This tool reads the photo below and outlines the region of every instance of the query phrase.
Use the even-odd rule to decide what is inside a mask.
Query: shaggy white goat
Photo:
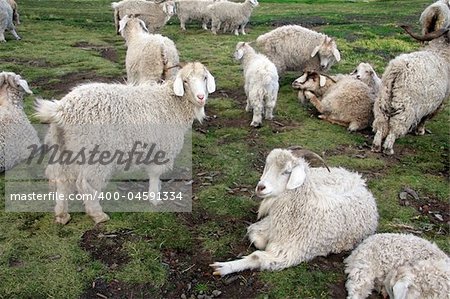
[[[180,26],[182,30],[186,30],[185,23],[191,20],[196,20],[202,22],[202,28],[207,31],[207,25],[210,21],[211,17],[208,6],[213,3],[217,1],[227,1],[225,0],[179,0],[175,1],[176,7],[176,13],[180,22]]]
[[[422,26],[422,33],[425,34],[450,26],[450,0],[438,0],[427,7],[422,13],[419,20]]]
[[[175,158],[182,148],[185,133],[191,126],[195,117],[200,121],[205,117],[204,108],[209,93],[215,92],[215,82],[213,77],[202,63],[189,63],[180,70],[174,80],[159,84],[130,85],[95,83],[83,85],[76,88],[59,101],[36,100],[36,116],[45,122],[50,122],[50,128],[46,138],[46,144],[59,146],[59,151],[68,150],[77,153],[97,147],[101,151],[131,153],[136,143],[154,145],[166,154],[167,163],[161,164],[151,163],[138,165],[137,161],[132,161],[132,168],[143,168],[149,176],[149,194],[159,192],[160,175],[171,169]],[[105,186],[112,174],[125,169],[124,163],[109,163],[103,166],[96,163],[75,163],[68,165],[56,163],[47,167],[46,172],[51,184],[55,184],[57,192],[67,197],[69,193],[77,191],[81,194],[97,194]],[[98,200],[85,200],[85,210],[97,224],[110,218],[103,212]],[[55,206],[56,222],[66,224],[69,220],[67,200],[57,201]]]
[[[125,0],[118,2],[113,2],[111,5],[114,10],[114,17],[117,34],[119,29],[119,21],[126,15],[134,15],[139,16],[139,18],[143,20],[147,27],[149,32],[152,33],[159,31],[175,13],[175,3],[172,1],[167,1],[160,3],[142,0]]]
[[[431,33],[423,37],[418,37],[405,27],[412,36],[423,41],[432,39],[427,46],[421,50],[407,54],[403,54],[390,61],[382,77],[382,86],[381,91],[374,105],[374,116],[373,129],[375,133],[372,150],[379,153],[383,144],[383,152],[390,155],[394,153],[393,146],[396,139],[415,129],[417,134],[421,135],[425,134],[425,122],[435,114],[444,101],[450,94],[450,31],[442,29]]]
[[[234,54],[235,59],[241,61],[243,67],[245,82],[245,86],[244,87],[247,98],[246,112],[253,110],[253,118],[250,125],[256,127],[261,126],[263,113],[265,115],[265,119],[273,119],[273,110],[276,104],[278,91],[279,87],[277,70],[275,66],[265,55],[256,53],[254,49],[247,43],[243,42],[238,42]]]
[[[384,287],[390,298],[397,299],[410,299],[433,298],[437,298],[448,299],[450,295],[450,258],[445,259],[432,260],[413,260],[398,268],[391,269],[384,282]]]
[[[338,82],[334,78],[322,75],[316,72],[308,72],[295,80],[292,85],[295,88],[300,89],[299,93],[303,91],[304,96],[312,103],[321,114],[319,118],[323,119],[330,122],[348,127],[348,131],[354,131],[366,128],[373,120],[372,110],[374,101],[374,95],[371,89],[363,82],[348,75],[340,75]]]
[[[372,66],[368,63],[360,63],[356,68],[350,75],[355,78],[359,80],[360,80],[366,84],[371,88],[374,95],[378,95],[381,85],[381,80],[376,73]]]
[[[143,21],[132,16],[128,17],[126,14],[119,22],[120,27],[119,31],[125,40],[127,47],[126,59],[127,81],[132,84],[139,84],[150,81],[154,81],[158,82],[175,78],[179,65],[179,57],[177,49],[173,41],[159,34],[149,34]]]
[[[341,57],[334,40],[326,35],[297,25],[286,25],[259,36],[256,41],[258,47],[277,67],[279,75],[288,70],[303,72],[306,71],[326,71],[334,64],[340,61]]]
[[[0,173],[10,169],[23,160],[30,156],[32,150],[27,147],[34,144],[38,146],[40,145],[39,139],[35,130],[30,123],[23,109],[23,98],[26,93],[31,94],[32,92],[29,88],[27,82],[13,72],[1,72],[0,75]]]
[[[214,34],[219,30],[222,24],[227,26],[233,31],[235,35],[239,35],[239,30],[243,36],[245,33],[245,27],[249,21],[252,12],[254,7],[258,6],[258,0],[246,0],[242,3],[236,3],[229,1],[218,1],[208,6],[208,7],[212,22],[211,29]]]
[[[377,226],[378,216],[375,200],[364,181],[359,174],[340,168],[311,168],[306,159],[314,157],[321,159],[318,155],[306,150],[302,150],[297,147],[286,149],[273,149],[267,157],[264,171],[256,188],[256,194],[264,199],[259,207],[258,216],[259,221],[249,226],[248,233],[249,239],[259,250],[239,260],[227,262],[217,262],[211,265],[214,269],[214,274],[223,276],[232,273],[248,269],[277,270],[297,265],[302,262],[310,260],[317,256],[325,256],[331,253],[337,253],[351,249],[365,238],[375,232]]]
[[[348,295],[347,299],[360,299],[367,298],[374,288],[380,291],[388,273],[407,263],[421,260],[440,259],[447,259],[447,255],[434,244],[424,239],[408,234],[383,233],[374,235],[369,237],[360,244],[344,261],[346,265],[345,272],[348,276],[346,284]],[[420,297],[423,298],[431,298],[429,297]]]
[[[6,30],[10,31],[13,36],[14,36],[16,40],[20,40],[21,39],[19,35],[17,33],[13,22],[14,14],[13,9],[7,0],[0,0],[0,42],[6,42],[4,34]]]
[[[15,25],[19,25],[20,23],[20,16],[18,12],[18,6],[15,0],[7,0],[7,1],[10,5],[13,11],[13,22]]]

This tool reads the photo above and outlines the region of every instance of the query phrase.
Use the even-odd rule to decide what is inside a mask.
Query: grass
[[[133,237],[126,239],[117,251],[126,255],[129,261],[117,267],[110,267],[82,249],[81,236],[93,228],[93,222],[83,213],[73,213],[71,222],[65,226],[55,226],[51,213],[12,213],[4,211],[5,176],[0,177],[0,298],[77,298],[84,295],[96,279],[101,278],[109,283],[118,281],[129,289],[150,285],[160,297],[159,289],[170,289],[171,270],[166,261],[167,252],[185,253],[193,259],[202,260],[201,273],[210,271],[206,265],[216,260],[231,259],[242,253],[246,254],[252,251],[245,238],[247,222],[253,222],[259,201],[251,195],[261,173],[265,157],[272,148],[298,144],[323,154],[330,165],[345,167],[362,173],[367,179],[369,187],[376,196],[380,214],[379,232],[417,231],[424,238],[434,241],[449,253],[448,226],[436,224],[412,206],[401,206],[397,196],[404,186],[414,189],[421,199],[435,201],[445,206],[449,200],[448,157],[449,108],[447,103],[442,112],[428,124],[431,133],[424,136],[409,135],[397,141],[395,159],[370,153],[369,146],[373,137],[370,131],[350,134],[344,128],[326,123],[316,118],[311,108],[299,105],[290,84],[299,74],[290,72],[282,79],[275,119],[285,127],[266,123],[259,131],[248,127],[252,117],[243,110],[243,80],[239,65],[231,58],[235,44],[242,40],[249,41],[281,24],[301,23],[336,37],[344,59],[332,69],[332,73],[349,72],[361,61],[371,62],[378,73],[382,73],[388,61],[400,53],[413,51],[421,46],[401,33],[397,24],[409,23],[418,28],[419,13],[430,3],[424,0],[396,1],[286,0],[282,1],[262,1],[252,17],[248,35],[237,37],[230,35],[213,36],[192,23],[186,32],[181,32],[175,17],[163,30],[163,34],[175,40],[183,61],[199,60],[205,63],[215,77],[218,91],[207,107],[207,114],[216,118],[203,124],[196,124],[193,133],[194,203],[192,215],[164,213],[110,213],[111,220],[98,228],[103,232],[133,231]],[[23,0],[19,2],[22,23],[17,30],[24,40],[17,42],[7,33],[7,43],[0,45],[1,70],[19,73],[28,81],[35,94],[26,98],[26,112],[31,116],[34,96],[61,98],[71,87],[87,80],[121,81],[125,74],[124,68],[125,48],[123,41],[114,31],[110,1],[102,0],[87,1]],[[265,272],[255,275],[263,287],[256,288],[253,297],[288,298],[326,298],[337,296],[332,286],[342,286],[345,279],[341,260],[322,268],[318,262],[306,263],[278,272]],[[211,292],[221,282],[206,273],[204,279],[193,283],[191,294]],[[105,59],[100,50],[107,48],[115,51],[117,59]],[[189,269],[179,275],[194,275],[197,267]],[[144,293],[134,292],[138,298],[145,297]],[[212,178],[208,179],[198,173],[206,173]]]

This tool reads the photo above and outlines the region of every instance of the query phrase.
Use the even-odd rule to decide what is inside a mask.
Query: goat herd
[[[254,192],[263,199],[258,210],[258,221],[248,227],[248,238],[258,250],[238,260],[213,263],[214,273],[222,276],[247,269],[278,270],[331,253],[354,250],[345,260],[348,298],[366,298],[375,288],[394,298],[447,298],[450,291],[450,258],[430,241],[408,234],[376,234],[378,215],[375,199],[360,174],[341,168],[329,168],[318,154],[298,147],[274,149],[267,156],[265,168]],[[127,44],[126,63],[128,84],[89,83],[76,87],[59,101],[35,100],[36,115],[42,122],[51,124],[44,142],[75,152],[99,144],[111,150],[132,151],[132,140],[157,145],[168,154],[170,162],[160,165],[152,164],[143,166],[149,177],[149,192],[155,194],[160,191],[160,176],[173,167],[173,161],[183,146],[183,138],[195,119],[202,120],[205,116],[204,108],[209,94],[216,90],[215,79],[203,64],[193,61],[181,67],[175,43],[168,38],[156,33],[174,13],[178,14],[182,30],[189,19],[201,20],[205,29],[211,19],[213,34],[220,29],[245,34],[245,27],[258,0],[247,0],[242,3],[206,0],[187,0],[156,2],[137,0],[126,0],[113,4],[117,31]],[[371,125],[375,133],[372,151],[393,154],[394,140],[413,130],[423,135],[425,121],[435,113],[450,93],[450,1],[440,0],[427,7],[420,17],[424,35],[414,34],[408,26],[404,29],[414,38],[428,42],[420,51],[401,55],[390,61],[381,79],[369,64],[361,63],[352,74],[329,75],[324,72],[341,59],[335,41],[326,35],[295,25],[280,27],[258,37],[255,43],[238,42],[233,56],[243,64],[247,102],[246,111],[254,110],[251,126],[260,127],[263,117],[271,120],[277,99],[279,75],[289,70],[302,71],[303,75],[291,84],[297,90],[300,102],[313,104],[321,114],[319,118],[347,127],[351,131],[363,129]],[[28,145],[41,143],[22,108],[24,93],[32,93],[26,81],[14,73],[3,71],[0,75],[0,171],[9,170],[29,155]],[[47,165],[46,175],[58,193],[78,192],[84,194],[103,189],[114,173],[123,170],[123,165],[67,164]],[[0,25],[16,36],[13,17],[18,9],[5,0],[0,0]],[[109,220],[98,200],[85,201],[86,212],[97,223]],[[60,200],[55,205],[56,222],[66,224],[70,219],[67,200]],[[79,124],[114,125],[114,130],[101,130],[87,134],[79,129]],[[156,132],[165,125],[175,125],[178,130]],[[321,161],[323,167],[309,167],[310,159]],[[139,130],[127,128],[139,124]]]

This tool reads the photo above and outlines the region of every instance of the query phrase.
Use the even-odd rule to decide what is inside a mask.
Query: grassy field
[[[206,110],[211,119],[201,124],[195,124],[193,136],[193,213],[110,213],[111,221],[96,227],[85,213],[72,213],[72,221],[65,226],[55,225],[51,213],[10,213],[4,211],[5,176],[0,175],[0,298],[180,298],[184,294],[188,298],[221,293],[220,298],[345,298],[345,279],[342,261],[349,253],[319,258],[292,268],[277,272],[245,272],[225,278],[213,277],[208,263],[236,258],[254,251],[245,236],[246,226],[255,220],[259,201],[254,195],[253,190],[262,172],[265,157],[271,149],[297,144],[322,154],[330,166],[342,166],[362,173],[376,197],[380,215],[379,232],[411,232],[435,242],[446,252],[450,252],[448,220],[449,178],[448,166],[449,110],[448,105],[427,125],[431,133],[421,136],[409,135],[396,141],[394,157],[371,153],[370,147],[373,136],[370,130],[349,134],[345,128],[320,121],[312,107],[300,105],[290,83],[301,74],[289,73],[282,78],[275,121],[265,122],[261,129],[250,128],[251,115],[244,112],[245,102],[242,72],[232,56],[235,45],[240,40],[251,41],[259,35],[283,24],[300,24],[336,37],[343,61],[332,68],[332,73],[348,73],[361,61],[371,62],[378,73],[382,73],[388,61],[400,53],[412,51],[421,47],[398,29],[397,24],[410,23],[417,29],[420,12],[432,1],[425,0],[379,1],[309,0],[262,1],[255,10],[246,36],[216,35],[201,30],[199,24],[191,24],[186,32],[180,31],[177,19],[173,18],[162,32],[176,42],[182,61],[198,60],[205,63],[216,79],[217,91],[208,102]],[[17,30],[23,39],[17,42],[7,33],[7,43],[0,45],[0,70],[20,73],[29,83],[35,94],[26,98],[26,111],[31,118],[33,97],[60,98],[74,86],[86,81],[123,82],[125,75],[124,67],[125,47],[122,38],[115,34],[109,0],[58,1],[54,0],[19,0],[22,23]],[[406,187],[417,192],[418,198],[409,197],[406,202],[399,199],[399,194]],[[382,298],[373,293],[372,298]]]

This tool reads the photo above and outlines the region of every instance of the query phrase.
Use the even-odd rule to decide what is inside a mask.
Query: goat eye
[[[183,80],[183,84],[184,82],[186,85],[187,81],[188,80]]]
[[[290,175],[292,171],[288,170],[287,170],[283,172],[282,175]]]

